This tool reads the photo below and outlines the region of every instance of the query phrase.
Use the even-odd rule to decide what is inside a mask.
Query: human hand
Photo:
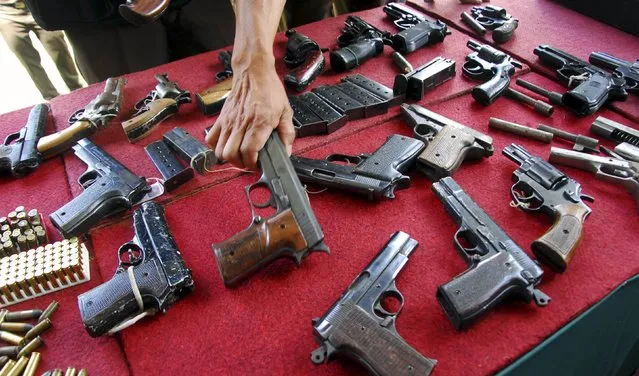
[[[292,113],[285,90],[275,70],[272,59],[266,58],[261,61],[255,61],[239,69],[234,67],[232,90],[229,94],[217,120],[206,137],[206,142],[215,150],[215,154],[218,159],[225,160],[240,168],[256,168],[258,153],[263,147],[271,133],[276,129],[288,153],[291,153],[295,134],[292,119]]]

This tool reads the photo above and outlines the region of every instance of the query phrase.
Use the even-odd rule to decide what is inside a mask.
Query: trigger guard
[[[400,291],[395,288],[393,282],[393,287],[390,288],[383,292],[377,300],[374,306],[374,311],[382,314],[383,316],[377,315],[383,319],[396,317],[402,310],[404,306],[404,298]],[[398,300],[400,304],[398,308],[395,312],[390,312],[384,308],[380,301],[387,295],[391,296]]]
[[[261,182],[256,183],[245,188],[245,192],[250,205],[254,208],[264,209],[265,208],[272,207],[277,208],[273,195],[272,190],[268,187],[267,183]],[[251,191],[259,186],[263,186],[262,185],[266,186],[266,187],[269,192],[269,199],[264,202],[256,203],[251,199]]]
[[[473,77],[481,77],[483,73],[483,67],[478,63],[471,61],[467,61],[462,67],[462,69],[466,75]]]
[[[81,117],[84,113],[85,110],[84,109],[80,109],[75,112],[69,117],[68,122],[70,125],[77,122]]]

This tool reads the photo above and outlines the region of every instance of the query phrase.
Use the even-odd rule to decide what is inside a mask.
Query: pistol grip
[[[474,143],[475,138],[456,127],[448,125],[444,127],[428,145],[418,158],[418,169],[430,179],[436,181],[443,177],[451,175],[461,164]]]
[[[112,279],[78,296],[78,303],[82,320],[89,334],[93,337],[102,335],[129,317],[135,314],[139,310],[127,271],[122,271],[115,274]],[[158,302],[166,292],[169,287],[165,274],[155,259],[149,259],[134,268],[133,274],[145,306],[150,305],[154,308],[158,308]]]
[[[201,112],[206,116],[214,115],[220,112],[232,88],[233,78],[229,77],[215,85],[202,91],[196,95],[196,103]]]
[[[532,243],[532,249],[537,258],[552,268],[555,272],[563,273],[574,254],[575,250],[579,244],[582,234],[584,220],[590,211],[585,205],[575,204],[564,204],[556,207],[554,213],[555,217],[555,221],[552,227],[543,236]]]
[[[55,156],[71,148],[78,140],[91,136],[97,129],[92,123],[86,120],[81,120],[74,123],[68,127],[60,131],[40,138],[37,147],[38,151],[42,154],[45,159]]]
[[[253,224],[243,231],[223,242],[212,246],[221,275],[226,286],[233,286],[276,259],[285,256],[289,256],[299,262],[307,248],[307,244],[302,234],[298,223],[291,210],[288,209],[274,216]]]
[[[506,22],[501,26],[492,31],[492,36],[493,40],[497,43],[504,43],[510,39],[513,35],[518,26],[518,19],[512,19]]]
[[[161,98],[163,99],[158,99],[148,104],[148,109],[142,113],[126,121],[122,122],[122,126],[130,142],[135,142],[149,135],[157,126],[161,122],[178,112],[179,108],[176,100],[169,98]]]
[[[320,74],[321,74],[325,66],[323,53],[320,49],[309,54],[304,62],[299,66],[287,72],[284,77],[284,82],[289,88],[298,92],[302,91]]]
[[[476,101],[485,106],[489,105],[503,93],[510,83],[510,75],[507,69],[501,67],[497,67],[494,76],[489,80],[472,89],[471,94]]]
[[[327,340],[337,353],[341,352],[357,360],[375,375],[396,375],[400,376],[419,375],[429,375],[432,371],[436,364],[436,360],[425,357],[405,342],[400,336],[389,329],[382,326],[361,308],[349,302],[340,305],[339,310],[333,317],[331,324],[331,333]]]

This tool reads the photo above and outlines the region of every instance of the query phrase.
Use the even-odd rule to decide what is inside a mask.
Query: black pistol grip
[[[489,80],[479,85],[472,89],[472,96],[476,101],[485,106],[489,105],[503,93],[510,83],[510,75],[507,69],[503,67],[497,67],[494,76]]]
[[[585,116],[594,113],[602,107],[608,99],[611,83],[610,78],[599,73],[595,73],[572,90],[565,93],[562,98],[562,104],[578,115]]]
[[[386,181],[398,183],[398,188],[407,188],[410,184],[410,179],[402,174],[414,165],[415,159],[425,146],[423,142],[413,138],[395,134],[390,136],[383,145],[379,148],[371,155],[358,164],[353,171],[363,175]]]
[[[332,51],[330,54],[330,64],[333,71],[340,73],[354,68],[359,66],[371,58],[380,54],[383,50],[384,44],[381,38],[375,38],[371,39],[361,39],[353,43],[338,50]]]
[[[503,24],[503,25],[493,30],[492,35],[493,40],[497,43],[504,43],[510,40],[518,26],[518,19],[511,19]]]
[[[472,267],[449,282],[438,287],[437,294],[437,299],[455,328],[459,330],[465,329],[473,322],[511,294],[522,295],[527,303],[531,301],[533,295],[526,295],[528,284],[521,275],[521,268],[517,266],[514,259],[505,252],[501,252],[491,257],[479,262]]]
[[[448,125],[442,128],[442,129],[418,157],[418,169],[430,179],[436,181],[443,177],[452,175],[459,167],[465,158],[466,154],[474,148],[475,138],[457,127]]]
[[[376,375],[395,375],[399,376],[420,375],[429,375],[436,364],[435,359],[426,358],[410,346],[398,335],[383,327],[363,310],[351,302],[340,305],[331,322],[332,326],[331,333],[328,340],[338,353],[343,353],[354,358]]]
[[[134,295],[130,279],[127,271],[120,271],[110,280],[79,296],[78,303],[82,320],[89,334],[93,337],[97,337],[105,333],[129,317],[137,313],[140,309]],[[158,308],[158,300],[165,294],[169,287],[165,274],[158,262],[151,258],[134,267],[135,282],[140,292],[145,308]]]
[[[428,20],[417,24],[392,36],[392,45],[393,49],[403,54],[406,54],[414,51],[428,44],[429,43],[430,35],[433,30],[430,26]]]

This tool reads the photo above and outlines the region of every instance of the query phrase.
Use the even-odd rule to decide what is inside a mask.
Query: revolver
[[[551,299],[537,288],[543,277],[543,271],[470,197],[450,176],[432,184],[432,189],[449,214],[460,227],[454,237],[454,246],[470,268],[449,282],[438,287],[437,294],[438,301],[455,328],[459,330],[466,328],[478,318],[503,301],[511,297],[516,297],[529,304],[533,299],[538,307],[546,306]]]
[[[284,83],[291,89],[299,92],[305,89],[317,76],[321,74],[325,66],[323,51],[317,43],[306,36],[290,28],[286,33],[288,40],[286,47],[286,54],[284,57],[284,62],[289,70],[284,77]]]
[[[82,320],[88,333],[93,337],[98,337],[107,332],[114,332],[131,325],[141,318],[159,311],[165,312],[170,306],[193,290],[194,285],[190,269],[186,265],[168,226],[162,206],[154,202],[147,202],[133,213],[134,238],[118,249],[119,265],[112,279],[78,296],[78,303]]]
[[[180,105],[191,102],[190,92],[179,88],[176,83],[169,80],[167,74],[156,74],[155,78],[158,82],[155,88],[144,98],[135,104],[135,111],[131,119],[122,122],[122,126],[130,142],[135,142],[147,136],[164,120],[178,112]]]
[[[454,173],[465,159],[475,159],[486,158],[492,155],[494,151],[491,137],[466,126],[451,120],[417,105],[402,104],[401,109],[404,119],[413,129],[414,137],[423,141],[427,145],[417,159],[417,168],[431,180],[436,181],[445,176],[449,176]]]
[[[126,83],[126,79],[122,78],[108,78],[105,84],[104,91],[89,103],[86,107],[75,112],[69,119],[69,127],[61,131],[43,137],[38,141],[37,148],[45,159],[52,157],[64,152],[81,139],[89,137],[94,134],[97,130],[105,127],[110,121],[118,115],[123,98],[123,88]]]
[[[343,189],[366,197],[372,201],[377,201],[383,198],[393,199],[395,190],[407,189],[410,185],[410,178],[403,174],[414,165],[418,154],[425,148],[423,141],[399,135],[391,135],[378,149],[371,154],[363,154],[359,156],[353,156],[338,154],[329,155],[325,160],[317,160],[291,155],[291,161],[300,180],[305,183],[315,184],[329,188]],[[345,165],[331,162],[342,161],[354,165]]]
[[[628,95],[627,89],[632,89],[632,84],[627,83],[623,76],[617,72],[610,73],[603,69],[579,59],[572,55],[547,45],[541,45],[534,49],[534,54],[538,56],[543,64],[555,70],[562,83],[571,89],[562,95],[562,104],[578,115],[585,116],[593,113],[600,109],[608,100],[625,100]]]
[[[7,136],[4,142],[0,147],[0,176],[9,175],[14,176],[20,176],[31,172],[37,168],[42,161],[42,157],[37,148],[37,144],[40,138],[44,135],[49,113],[49,107],[45,104],[38,104],[31,109],[26,125],[20,130]]]
[[[79,177],[78,182],[84,189],[82,193],[50,215],[51,222],[61,233],[66,238],[80,235],[86,232],[103,218],[131,208],[135,205],[159,196],[164,192],[160,183],[148,184],[145,178],[137,176],[99,147],[87,139],[81,139],[73,148],[75,155],[83,161],[88,167],[87,171]]]
[[[211,245],[221,274],[226,286],[232,286],[251,275],[280,257],[287,257],[292,259],[298,264],[312,251],[330,252],[323,242],[324,235],[311,207],[305,190],[296,174],[292,164],[277,133],[273,131],[264,147],[258,154],[258,163],[262,172],[260,180],[256,183],[245,187],[245,193],[251,207],[252,222],[249,227],[221,243]],[[254,203],[251,199],[250,192],[257,187],[266,187],[271,193],[270,197],[265,203]],[[255,208],[265,208],[270,206],[276,209],[276,213],[271,217],[263,218],[256,214]]]
[[[623,186],[634,198],[639,206],[639,163],[627,160],[613,152],[614,156],[608,157],[597,156],[570,150],[552,147],[550,153],[549,162],[572,167],[594,173],[596,178],[604,181]]]
[[[466,56],[466,61],[462,68],[463,73],[467,78],[485,82],[472,89],[471,93],[474,99],[481,104],[486,106],[491,104],[494,100],[501,96],[508,87],[510,83],[510,78],[515,72],[515,68],[522,68],[522,64],[514,60],[508,55],[488,45],[482,45],[475,41],[469,40],[466,45],[472,50],[475,51]]]
[[[492,38],[497,43],[503,43],[509,40],[513,35],[518,26],[519,20],[513,17],[502,7],[491,5],[484,6],[486,7],[475,6],[471,9],[471,13],[478,23],[487,29],[492,30]]]
[[[371,374],[383,376],[398,375],[429,375],[436,364],[436,360],[425,357],[405,342],[397,332],[395,322],[404,305],[404,299],[395,284],[395,279],[407,262],[409,257],[418,246],[418,242],[402,231],[396,232],[361,274],[355,279],[344,293],[321,318],[313,320],[314,335],[320,347],[311,353],[311,361],[316,364],[321,364],[340,353],[351,357],[367,368]],[[390,313],[382,304],[382,300],[391,297],[400,301],[400,308]]]
[[[526,149],[519,145],[513,144],[503,149],[503,155],[521,166],[513,172],[512,179],[515,183],[511,189],[511,195],[514,205],[525,211],[535,211],[540,210],[554,218],[554,224],[542,237],[534,241],[531,247],[536,257],[557,272],[563,273],[571,260],[582,236],[584,221],[592,210],[583,203],[583,199],[593,202],[594,198],[581,194],[581,185],[538,156],[531,155]]]

